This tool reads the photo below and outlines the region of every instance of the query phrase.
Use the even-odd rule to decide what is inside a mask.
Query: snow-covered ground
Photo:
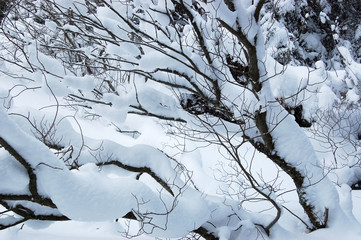
[[[31,222],[6,230],[0,232],[0,239],[5,240],[65,240],[63,239],[72,240],[97,240],[95,239],[104,240],[127,239],[125,236],[124,229],[118,225],[120,223],[88,223],[72,221],[64,222],[55,222],[50,224],[35,222]],[[132,239],[155,239],[143,235],[139,237],[135,237]]]
[[[3,240],[94,240],[98,239],[101,240],[123,240],[131,238],[137,240],[141,240],[162,239],[147,236],[143,234],[138,236],[134,230],[137,229],[138,223],[120,219],[119,221],[105,222],[62,221],[58,222],[44,221],[29,221],[11,228],[0,231],[0,239]],[[348,221],[342,224],[342,220],[338,221],[338,225],[325,229],[310,233],[302,232],[304,226],[293,216],[285,212],[277,225],[273,227],[270,238],[276,240],[337,240],[341,239],[346,240],[353,240],[360,239],[361,235],[361,228],[351,226],[347,225]],[[357,190],[349,192],[349,188],[339,188],[342,209],[346,212],[351,209],[358,222],[361,222],[361,191]],[[351,194],[352,204],[349,200],[347,194]],[[188,221],[184,217],[181,222]],[[346,201],[341,201],[344,196]],[[264,234],[263,239],[268,239]]]
[[[3,240],[83,240],[119,240],[130,239],[125,235],[127,226],[123,225],[118,222],[88,222],[90,223],[73,221],[59,222],[51,222],[32,221],[21,225],[17,226],[0,232],[0,239]],[[303,233],[288,232],[276,226],[274,230],[274,234],[270,239],[279,240],[354,240],[361,239],[361,230],[360,228],[350,231],[350,227],[339,225],[341,226],[330,229],[319,230],[313,233]],[[359,222],[361,222],[361,191],[352,191],[353,208],[353,212]],[[133,235],[132,239],[139,240],[151,240],[155,238],[145,236],[145,234],[137,237]]]

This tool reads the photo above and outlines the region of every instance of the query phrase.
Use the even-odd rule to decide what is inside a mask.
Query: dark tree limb
[[[218,20],[222,26],[226,29],[232,34],[244,45],[247,50],[248,58],[248,62],[249,72],[250,82],[252,83],[252,87],[254,92],[257,93],[261,90],[262,86],[262,84],[260,81],[260,76],[258,64],[257,50],[254,44],[251,43],[243,32],[241,28],[235,29],[229,25],[221,19],[218,18]],[[256,41],[258,39],[254,39],[256,43]]]
[[[97,166],[114,165],[126,170],[133,172],[143,173],[147,173],[148,174],[156,181],[168,192],[173,196],[174,196],[174,194],[169,185],[162,179],[158,176],[148,167],[138,167],[130,166],[115,160],[110,161],[97,163]]]
[[[162,120],[166,120],[179,122],[186,123],[186,121],[184,119],[178,118],[169,117],[157,114],[150,112],[144,108],[140,105],[138,106],[130,105],[130,107],[140,111],[128,111],[128,113],[133,114],[141,115],[145,116],[154,117]]]
[[[208,230],[203,227],[199,227],[199,228],[193,231],[193,232],[198,234],[204,238],[204,239],[209,240],[216,240],[220,239],[218,237],[214,235],[215,234],[208,231]]]
[[[38,192],[37,181],[37,177],[35,173],[35,170],[28,161],[15,150],[6,140],[1,137],[0,138],[0,145],[3,146],[6,151],[11,155],[26,169],[29,179],[29,185],[28,187],[34,201],[35,202],[45,206],[50,206],[48,207],[56,208],[56,206],[52,201],[51,199],[41,196]]]
[[[112,103],[110,102],[105,102],[97,100],[85,98],[85,97],[78,96],[73,94],[69,94],[68,97],[75,99],[81,100],[83,101],[94,102],[92,103],[102,104],[110,106],[112,106]]]
[[[63,215],[57,215],[51,214],[47,215],[43,214],[37,214],[34,212],[36,211],[31,209],[20,204],[16,204],[16,206],[14,207],[10,206],[7,202],[0,199],[0,204],[10,211],[20,216],[18,219],[13,221],[6,224],[0,222],[0,230],[3,230],[12,227],[29,220],[53,221],[63,221],[70,220],[70,219]]]
[[[304,186],[305,177],[298,169],[287,162],[284,158],[280,157],[275,149],[274,144],[274,140],[269,129],[266,118],[267,112],[256,112],[255,119],[256,125],[260,133],[263,140],[263,143],[256,141],[252,139],[248,139],[251,144],[259,151],[263,153],[283,170],[291,177],[296,187],[300,203],[313,226],[309,229],[314,230],[324,228],[327,226],[328,210],[324,220],[320,220],[314,211],[315,207],[307,199],[306,194],[306,190],[307,186]]]
[[[260,12],[263,6],[267,0],[259,0],[258,4],[257,5],[255,10],[254,17],[256,21],[256,22],[260,22],[259,21]]]

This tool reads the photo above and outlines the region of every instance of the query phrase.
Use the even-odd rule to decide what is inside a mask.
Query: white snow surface
[[[30,221],[0,232],[0,239],[8,240],[83,239],[122,239],[134,235],[134,239],[175,238],[186,236],[190,231],[202,226],[211,225],[220,239],[307,239],[312,240],[361,239],[361,201],[361,191],[351,191],[349,184],[358,177],[360,169],[352,168],[361,149],[352,149],[352,134],[341,150],[348,154],[350,147],[356,157],[352,160],[347,159],[339,169],[333,171],[328,162],[332,157],[328,143],[320,144],[317,138],[310,140],[311,133],[298,127],[294,119],[278,104],[280,99],[291,106],[303,105],[306,119],[310,120],[321,110],[331,110],[339,104],[342,95],[348,103],[358,104],[360,92],[361,66],[353,60],[349,50],[341,45],[338,49],[348,67],[343,70],[326,71],[323,61],[317,62],[315,70],[305,67],[283,66],[271,58],[271,50],[281,44],[289,44],[286,29],[276,24],[275,29],[279,28],[280,34],[268,41],[269,47],[264,50],[262,37],[258,37],[259,58],[264,60],[264,84],[259,102],[247,91],[235,85],[224,83],[223,87],[231,106],[254,104],[253,108],[266,111],[277,154],[285,159],[307,177],[305,181],[308,202],[314,205],[321,219],[326,208],[330,211],[327,228],[308,233],[304,224],[297,218],[308,219],[299,204],[293,183],[288,176],[264,156],[245,143],[239,150],[257,180],[272,183],[280,189],[276,194],[272,191],[272,199],[290,208],[292,213],[284,209],[278,223],[272,227],[270,237],[255,226],[271,222],[276,212],[265,201],[247,202],[246,198],[255,193],[250,189],[240,192],[245,181],[244,176],[232,170],[234,166],[227,158],[227,154],[217,146],[194,142],[174,134],[187,130],[183,122],[178,125],[176,130],[158,119],[128,114],[131,105],[140,106],[155,114],[187,119],[189,126],[197,125],[179,106],[179,100],[169,88],[142,78],[136,79],[133,84],[116,87],[118,94],[105,94],[101,100],[112,105],[105,105],[89,102],[86,109],[61,107],[68,104],[66,96],[73,93],[89,98],[100,80],[87,75],[81,76],[65,71],[60,62],[44,54],[37,54],[38,43],[28,36],[26,49],[29,53],[29,60],[40,69],[46,69],[50,74],[43,74],[38,71],[17,79],[2,73],[4,84],[0,85],[0,136],[24,157],[38,176],[38,192],[52,199],[58,209],[53,209],[19,201],[10,201],[14,205],[21,203],[39,213],[63,214],[72,220],[64,222],[54,222]],[[28,179],[25,167],[0,148],[0,193],[29,194]],[[255,37],[261,31],[251,16],[255,9],[250,0],[237,2],[235,6],[239,13],[230,11],[224,2],[216,0],[208,9],[209,13],[217,8],[217,16],[231,26],[240,26],[246,29],[248,40],[253,43]],[[168,67],[194,77],[194,73],[172,58],[150,48],[144,47],[146,54],[139,62],[140,69],[152,71],[158,67]],[[55,142],[72,150],[72,156],[82,165],[77,169],[70,169],[67,163],[39,140],[41,134],[32,130],[31,121],[49,131]],[[119,30],[119,17],[107,8],[98,8],[99,19],[120,38],[128,38],[127,34]],[[119,46],[112,44],[106,45],[106,52],[119,56],[132,57],[139,54],[139,48],[124,42]],[[167,73],[153,73],[161,80],[187,88],[193,86],[181,77],[170,79]],[[356,124],[347,125],[351,121],[343,120],[338,130],[333,128],[332,136],[349,129],[356,132],[357,116],[352,119]],[[195,53],[185,50],[204,73],[211,75],[202,57]],[[163,1],[135,1],[135,6],[161,10]],[[5,72],[26,74],[21,68],[4,63],[0,65],[1,70]],[[305,44],[321,51],[316,34],[307,36]],[[194,32],[186,26],[182,43],[193,44]],[[164,36],[159,35],[160,41],[179,50],[177,36],[171,41]],[[210,28],[211,24],[205,21],[204,17],[194,12],[197,26]],[[280,0],[278,8],[292,9],[295,1]],[[234,125],[216,126],[221,134],[226,128],[232,134],[238,130]],[[129,212],[133,212],[143,225],[139,225],[137,221],[120,219]],[[160,34],[158,30],[144,23],[143,27],[151,35]],[[116,1],[113,6],[123,14],[131,14]],[[74,7],[74,1],[60,0],[60,4],[67,8]],[[212,49],[216,33],[211,33],[206,46]],[[202,89],[208,86],[195,77],[194,84]],[[155,175],[126,170],[128,168],[148,170]],[[67,25],[61,27],[75,32],[80,31],[73,26]],[[55,32],[56,27],[51,21],[45,25]],[[231,140],[239,143],[241,136],[235,134]],[[234,45],[225,43],[224,51],[229,51]],[[326,172],[320,167],[323,163],[332,170]],[[163,16],[158,22],[164,24],[170,20]],[[120,163],[121,167],[114,165],[102,165],[111,162]],[[324,13],[319,17],[325,22],[328,16]],[[162,188],[160,181],[167,184],[169,189]],[[139,228],[146,233],[137,237]],[[131,68],[132,64],[124,64],[124,69]],[[243,112],[235,112],[236,117],[242,116]],[[158,17],[153,11],[148,17]],[[186,58],[178,56],[181,61],[187,62]],[[89,56],[89,49],[81,48]],[[79,9],[86,15],[86,8]],[[214,61],[215,66],[221,62]]]
[[[5,140],[30,163],[32,168],[37,172],[39,192],[51,198],[58,208],[59,212],[71,219],[82,221],[110,221],[123,216],[134,209],[138,209],[150,218],[150,223],[167,230],[167,236],[183,236],[195,227],[199,226],[207,220],[209,210],[206,203],[199,198],[200,194],[191,189],[182,191],[180,196],[175,200],[165,194],[153,191],[142,182],[131,176],[114,178],[101,176],[98,168],[95,164],[89,163],[84,165],[78,170],[71,171],[66,168],[64,163],[57,158],[43,145],[38,140],[24,132],[9,118],[2,108],[0,114],[2,124],[7,128],[1,128],[1,137]],[[138,167],[156,168],[165,174],[162,178],[174,181],[174,184],[179,184],[168,163],[162,164],[162,158],[166,157],[156,149],[146,146],[138,146],[128,149],[116,144],[111,147],[113,156],[120,155],[120,160],[123,164]],[[10,178],[5,180],[22,188],[24,184],[21,180],[15,181]],[[162,235],[162,230],[153,230],[151,225],[149,231],[157,235]],[[109,144],[104,143],[103,147],[107,148]],[[188,219],[186,223],[182,220],[186,217]],[[173,203],[178,207],[173,210]],[[113,151],[118,148],[119,153]]]

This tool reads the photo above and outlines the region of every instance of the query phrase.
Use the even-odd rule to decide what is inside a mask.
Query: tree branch
[[[158,176],[148,167],[136,167],[127,165],[120,162],[120,161],[113,160],[111,161],[97,163],[97,166],[114,165],[126,170],[133,172],[146,173],[150,175],[156,181],[168,192],[173,196],[174,196],[174,194],[169,185],[162,179]]]
[[[37,184],[37,177],[35,173],[35,169],[28,163],[26,159],[22,156],[5,140],[1,137],[0,138],[0,145],[4,147],[4,149],[18,161],[26,170],[28,174],[29,178],[29,185],[28,187],[33,199],[34,199],[34,202],[47,206],[54,208],[56,208],[56,206],[52,201],[51,199],[43,197],[38,193]]]
[[[219,240],[219,238],[214,235],[215,234],[208,231],[208,230],[203,227],[199,227],[199,228],[193,231],[193,232],[198,234],[204,238],[204,239],[209,240]]]

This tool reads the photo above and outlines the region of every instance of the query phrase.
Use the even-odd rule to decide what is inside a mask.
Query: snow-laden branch
[[[114,160],[109,160],[95,164],[84,164],[77,170],[70,171],[48,148],[35,138],[25,133],[9,118],[2,109],[0,113],[1,120],[0,143],[8,153],[26,169],[29,182],[27,186],[30,194],[0,194],[0,199],[3,206],[23,217],[14,223],[4,224],[1,228],[6,228],[30,219],[49,220],[62,220],[75,219],[89,221],[111,220],[125,216],[129,216],[133,212],[137,219],[144,224],[144,229],[157,232],[162,229],[171,231],[174,236],[182,235],[184,231],[188,232],[198,228],[208,219],[208,208],[200,194],[186,186],[177,176],[170,164],[168,158],[158,150],[147,146],[139,146],[131,148],[126,148],[111,142],[103,142],[101,152],[97,155],[97,159],[103,159],[110,156]],[[113,166],[119,167],[130,172],[139,173],[147,173],[167,191],[168,195],[161,191],[158,193],[140,179],[128,174],[114,178],[107,177],[98,169]],[[179,214],[186,216],[190,222],[179,229],[179,222],[182,218]],[[188,205],[189,201],[197,201],[196,205]],[[7,185],[7,178],[2,184]],[[7,171],[13,171],[10,167]]]

